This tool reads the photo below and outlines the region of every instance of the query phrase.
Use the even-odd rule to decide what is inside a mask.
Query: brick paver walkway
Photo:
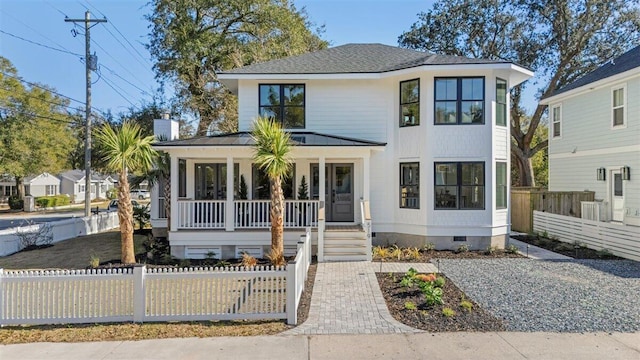
[[[432,264],[424,263],[384,263],[358,262],[318,263],[311,302],[309,316],[306,322],[299,326],[284,333],[288,335],[301,334],[374,334],[419,332],[421,331],[400,323],[394,319],[389,312],[376,278],[375,272],[406,272],[411,266],[420,272],[435,272],[436,268]]]

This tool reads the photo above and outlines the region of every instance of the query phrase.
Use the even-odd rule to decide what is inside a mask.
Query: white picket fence
[[[88,217],[80,217],[50,222],[46,223],[51,226],[54,243],[76,237],[98,233],[113,229],[119,227],[119,222],[117,212],[102,213]],[[42,224],[36,224],[34,225],[16,227],[0,230],[0,256],[5,256],[19,251],[22,249],[17,232],[35,232],[44,225]]]
[[[605,249],[617,256],[638,261],[640,261],[640,227],[583,219],[537,211],[533,211],[533,230],[538,233],[542,233],[546,232],[549,236],[556,237],[561,241],[574,244],[573,243],[577,242],[595,250],[601,250]]]
[[[27,271],[0,270],[0,325],[124,322],[184,321],[247,319],[287,319],[288,323],[295,325],[297,309],[311,259],[311,233],[309,228],[299,243],[296,259],[285,267],[226,268],[152,269],[142,266],[126,269]]]

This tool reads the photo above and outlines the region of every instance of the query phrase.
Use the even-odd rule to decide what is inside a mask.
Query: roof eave
[[[548,105],[580,94],[587,91],[594,90],[625,79],[640,76],[640,66],[627,71],[592,82],[583,85],[579,87],[544,98],[539,101],[539,105]]]

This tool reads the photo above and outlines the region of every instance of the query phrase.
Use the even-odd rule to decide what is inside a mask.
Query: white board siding
[[[562,139],[550,139],[549,154],[571,153],[575,149],[576,153],[587,150],[604,149],[636,145],[640,144],[640,93],[640,78],[636,78],[623,82],[615,83],[619,85],[626,83],[626,116],[625,120],[626,128],[612,128],[612,101],[611,86],[607,86],[594,90],[585,92],[577,96],[569,98],[562,102]],[[558,104],[554,103],[549,106]]]
[[[552,191],[580,191],[584,190],[595,191],[595,199],[608,200],[609,194],[610,174],[610,170],[618,169],[624,165],[631,167],[631,180],[623,181],[625,202],[625,208],[640,209],[640,152],[629,152],[622,154],[609,154],[593,156],[578,156],[559,158],[550,158],[549,165],[549,189]],[[607,168],[607,181],[598,181],[596,176],[598,167]]]
[[[390,120],[393,97],[392,91],[385,86],[385,81],[363,80],[352,80],[348,81],[340,80],[319,80],[303,82],[297,81],[252,81],[244,80],[239,82],[239,130],[248,131],[259,110],[258,95],[258,84],[263,83],[305,83],[305,128],[300,130],[313,131],[323,133],[375,141],[385,142],[387,138],[386,125]]]
[[[494,132],[495,155],[495,158],[499,160],[505,160],[509,158],[508,156],[509,152],[508,147],[508,141],[510,140],[508,136],[508,127],[496,126]]]

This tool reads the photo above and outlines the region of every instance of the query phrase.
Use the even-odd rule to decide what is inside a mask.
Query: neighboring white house
[[[595,204],[601,220],[609,220],[640,226],[640,45],[572,83],[560,89],[540,102],[549,106],[549,189],[553,191],[595,191],[595,198],[601,201]]]
[[[9,197],[13,195],[17,194],[17,190],[15,180],[12,176],[6,175],[0,175],[0,203],[6,203]]]
[[[30,195],[35,197],[48,196],[53,196],[59,194],[60,184],[60,179],[57,177],[45,172],[39,175],[26,177],[24,179],[25,194]]]
[[[85,198],[85,190],[86,186],[85,179],[85,170],[74,169],[59,174],[61,182],[60,189],[60,193],[69,195],[74,203],[79,203],[84,202]],[[107,199],[107,191],[114,187],[115,180],[109,175],[104,175],[96,173],[92,173],[91,178],[91,200],[98,198],[103,199]]]
[[[267,178],[252,165],[253,144],[249,132],[255,118],[260,115],[272,117],[283,124],[295,144],[293,155],[295,163],[291,178],[286,182],[285,247],[293,247],[307,224],[319,229],[314,235],[319,261],[370,259],[371,243],[422,246],[430,242],[441,248],[454,249],[463,244],[475,249],[504,246],[509,229],[509,184],[510,152],[509,89],[531,77],[532,72],[510,62],[437,55],[378,44],[349,44],[302,55],[248,66],[219,74],[219,78],[228,89],[238,95],[239,133],[162,142],[154,147],[171,155],[171,226],[168,236],[174,257],[201,257],[209,251],[228,257],[244,251],[261,256],[270,244],[268,205],[269,189]],[[303,175],[309,187],[309,200],[295,200]],[[246,180],[249,200],[237,199],[240,176]],[[152,203],[152,217],[157,219],[158,214]]]

